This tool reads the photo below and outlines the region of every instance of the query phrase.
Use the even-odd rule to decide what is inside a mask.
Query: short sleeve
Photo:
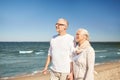
[[[72,38],[70,48],[70,55],[71,63],[73,61],[72,57],[73,57],[75,46],[74,38]]]
[[[50,46],[48,50],[48,55],[50,55],[51,57],[52,52],[51,41],[50,42]]]

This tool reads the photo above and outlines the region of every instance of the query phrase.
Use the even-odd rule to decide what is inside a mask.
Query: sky
[[[118,41],[120,42],[120,0],[0,0],[0,41],[37,41],[41,42],[42,41],[50,41],[51,37],[56,34],[57,34],[55,27],[55,25],[57,21],[59,18],[63,18],[67,19],[69,23],[69,27],[67,31],[67,33],[71,34],[71,35],[75,36],[76,32],[79,28],[83,28],[87,29],[90,35],[90,41],[105,42],[110,41],[108,42],[115,41],[115,42]]]

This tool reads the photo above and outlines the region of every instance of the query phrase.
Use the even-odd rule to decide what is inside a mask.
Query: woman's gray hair
[[[85,35],[87,40],[89,40],[89,34],[87,30],[83,28],[81,28],[77,30],[79,31],[77,32],[81,32],[82,35]]]

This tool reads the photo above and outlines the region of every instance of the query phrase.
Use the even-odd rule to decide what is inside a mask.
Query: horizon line
[[[0,41],[1,42],[51,42],[49,41]],[[120,41],[89,41],[92,42],[120,42]]]

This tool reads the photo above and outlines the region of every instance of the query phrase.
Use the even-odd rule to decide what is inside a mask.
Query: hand
[[[47,69],[45,67],[42,71],[42,73],[46,75],[47,73]]]
[[[73,75],[74,74],[70,73],[67,78],[69,80],[73,80]]]

